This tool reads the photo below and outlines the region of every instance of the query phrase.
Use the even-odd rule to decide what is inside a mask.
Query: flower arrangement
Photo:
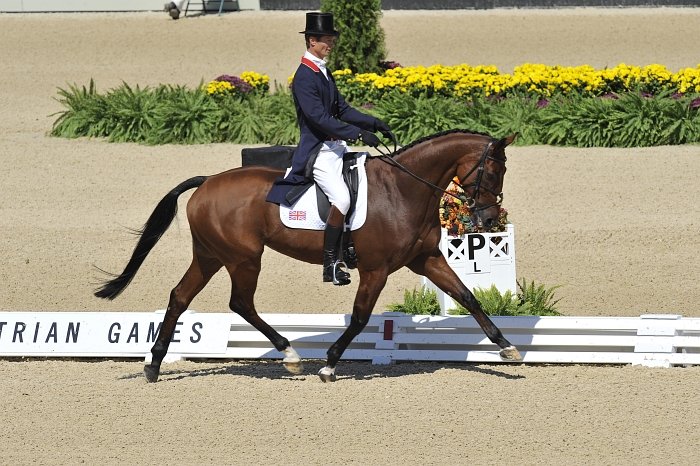
[[[221,75],[203,86],[208,95],[217,96],[222,96],[233,95],[244,96],[253,93],[263,94],[269,92],[269,77],[252,71],[244,71],[240,77],[228,75]]]
[[[641,68],[621,65],[601,72],[585,67],[572,68],[525,65],[518,67],[519,87],[514,86],[494,67],[469,67],[461,65],[405,68],[398,66],[377,74],[355,75],[350,69],[333,72],[339,88],[348,101],[382,118],[390,124],[399,140],[411,141],[448,129],[465,127],[499,136],[518,131],[521,145],[541,144],[586,147],[636,147],[700,143],[700,65],[669,74],[659,65]],[[51,134],[63,137],[109,137],[111,141],[160,143],[169,142],[205,143],[216,142],[296,144],[298,136],[293,102],[288,89],[278,87],[270,94],[268,76],[245,71],[240,77],[224,75],[193,90],[182,86],[161,85],[155,88],[131,88],[127,83],[106,93],[98,93],[92,80],[89,87],[73,85],[67,90],[59,89],[60,101],[66,108],[55,121]],[[172,127],[171,119],[185,104],[190,112],[180,112],[188,118],[182,123],[186,130],[178,133],[158,129]],[[208,124],[188,115],[198,111],[208,118]],[[232,117],[242,110],[262,118]],[[456,93],[469,90],[474,94],[456,98]],[[590,91],[582,91],[579,83],[590,83]],[[590,76],[601,75],[600,85]]]
[[[577,93],[588,96],[601,96],[607,94],[638,90],[655,94],[665,90],[681,93],[700,93],[700,66],[682,69],[674,74],[662,65],[632,66],[622,63],[612,68],[597,70],[588,65],[569,67],[526,63],[515,68],[512,74],[500,73],[495,66],[471,66],[467,64],[452,66],[441,65],[405,67],[397,66],[389,67],[382,73],[353,73],[349,69],[333,71],[333,75],[345,94],[364,95],[371,99],[380,97],[385,92],[394,90],[415,95],[422,94],[455,97],[484,96],[488,97],[531,96],[538,98],[570,93]]]
[[[449,236],[460,236],[465,234],[477,232],[478,230],[471,220],[471,213],[466,202],[466,197],[460,187],[456,183],[460,181],[455,177],[452,183],[448,186],[447,191],[455,196],[444,193],[440,202],[439,213],[441,227],[446,229]],[[507,214],[507,210],[501,207],[497,224],[491,230],[491,232],[505,231],[505,227],[508,222]]]

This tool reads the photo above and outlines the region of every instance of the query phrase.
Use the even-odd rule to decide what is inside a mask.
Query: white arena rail
[[[700,365],[700,318],[684,318],[678,315],[643,315],[639,317],[492,317],[493,321],[521,352],[524,363],[603,364],[637,364],[656,367],[684,365]],[[115,357],[150,358],[150,350],[163,318],[163,310],[154,313],[134,312],[0,312],[0,357]],[[443,361],[481,363],[500,363],[497,346],[490,342],[471,316],[415,316],[388,312],[372,316],[366,328],[351,344],[342,357],[346,360],[367,360],[379,365],[397,361]],[[281,359],[281,355],[263,335],[238,316],[231,313],[199,313],[189,310],[182,317],[166,360],[205,358],[245,359],[250,358]],[[261,314],[264,319],[290,341],[304,359],[325,359],[328,347],[338,339],[350,322],[350,314]]]
[[[500,328],[508,340],[519,348],[525,363],[553,363],[638,364],[657,367],[700,364],[700,318],[685,318],[675,315],[644,315],[639,317],[492,317],[493,322]],[[399,313],[386,313],[372,316],[366,328],[351,344],[342,359],[369,360],[376,364],[385,364],[395,361],[451,361],[495,363],[501,361],[498,355],[498,347],[488,340],[474,319],[468,316],[412,316]],[[324,359],[329,345],[336,341],[349,323],[350,315],[302,315],[266,314],[263,318],[288,339],[303,358]],[[224,358],[281,358],[281,354],[272,348],[266,339],[237,316],[232,323],[228,346]]]

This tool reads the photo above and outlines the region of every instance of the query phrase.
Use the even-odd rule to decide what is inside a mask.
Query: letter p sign
[[[483,235],[479,234],[470,234],[467,236],[468,258],[468,262],[467,273],[486,273],[490,272],[490,249],[487,238]]]

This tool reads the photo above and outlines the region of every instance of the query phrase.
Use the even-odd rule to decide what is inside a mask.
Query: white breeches
[[[324,193],[328,196],[330,203],[336,207],[343,215],[347,214],[350,206],[350,195],[342,176],[343,156],[347,151],[347,145],[345,141],[326,141],[322,146],[314,165],[313,172],[314,179]]]

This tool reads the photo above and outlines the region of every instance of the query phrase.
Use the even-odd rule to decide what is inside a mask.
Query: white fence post
[[[639,364],[648,367],[670,367],[671,363],[669,355],[675,352],[676,349],[674,343],[675,337],[678,333],[677,324],[683,316],[679,315],[670,315],[649,314],[640,316],[641,322],[637,332],[637,342],[633,351],[642,355]]]
[[[398,349],[398,345],[395,341],[394,335],[400,331],[399,318],[405,315],[400,312],[383,312],[380,317],[382,320],[378,328],[379,336],[375,344],[375,350],[389,350],[387,351],[382,351],[372,357],[372,364],[383,365],[391,364],[393,362],[392,355],[393,351]]]

